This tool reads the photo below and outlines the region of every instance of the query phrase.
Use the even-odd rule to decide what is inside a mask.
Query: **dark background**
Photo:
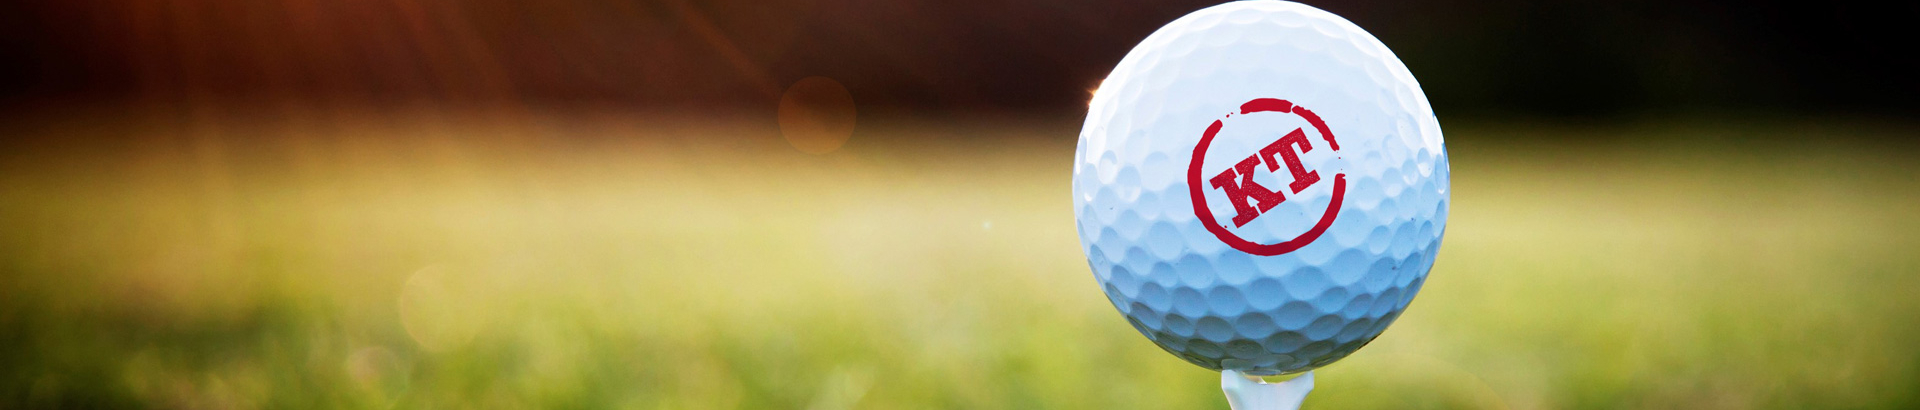
[[[225,0],[76,2],[35,0],[0,4],[0,94],[11,105],[107,101],[243,101],[596,103],[663,109],[731,108],[770,111],[784,86],[809,75],[827,76],[846,84],[866,115],[937,115],[950,112],[1065,112],[1081,109],[1090,89],[1136,42],[1166,22],[1213,2],[852,0],[768,1],[598,0],[512,1]],[[1413,69],[1442,116],[1581,118],[1731,113],[1912,115],[1918,106],[1913,27],[1920,6],[1731,1],[1449,1],[1308,2],[1350,19],[1377,35]]]

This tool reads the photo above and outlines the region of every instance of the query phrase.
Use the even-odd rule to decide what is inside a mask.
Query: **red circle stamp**
[[[1254,255],[1271,256],[1292,252],[1314,241],[1326,231],[1337,217],[1342,204],[1346,185],[1344,173],[1337,173],[1331,178],[1332,190],[1330,203],[1315,225],[1289,240],[1276,243],[1259,243],[1246,240],[1222,225],[1207,204],[1207,189],[1220,190],[1236,211],[1231,220],[1236,228],[1246,225],[1286,199],[1286,190],[1296,194],[1322,181],[1318,170],[1308,170],[1299,157],[1314,148],[1304,129],[1295,129],[1215,175],[1206,178],[1202,169],[1209,146],[1224,125],[1222,120],[1215,120],[1206,130],[1195,146],[1187,173],[1187,180],[1195,214],[1205,227],[1220,240],[1235,249]],[[1276,113],[1297,115],[1319,133],[1332,151],[1339,152],[1340,146],[1323,120],[1311,111],[1282,99],[1260,98],[1251,100],[1241,105],[1239,114]],[[1266,172],[1278,175],[1284,171],[1293,181],[1279,190],[1270,189],[1256,182],[1253,177],[1264,166]]]

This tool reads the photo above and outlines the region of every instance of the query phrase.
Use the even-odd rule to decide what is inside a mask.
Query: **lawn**
[[[953,118],[863,123],[845,148],[823,155],[802,154],[782,141],[771,117],[640,114],[614,109],[320,109],[269,105],[244,109],[50,109],[5,116],[0,151],[0,407],[841,409],[846,408],[1227,408],[1216,375],[1163,352],[1132,330],[1101,294],[1079,251],[1067,186],[1077,118]],[[1455,177],[1448,234],[1426,287],[1398,323],[1356,355],[1322,369],[1307,408],[1912,408],[1920,404],[1920,164],[1914,124],[1852,119],[1700,119],[1588,124],[1443,120]]]

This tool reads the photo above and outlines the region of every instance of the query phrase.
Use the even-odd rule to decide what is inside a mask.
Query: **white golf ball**
[[[1378,337],[1403,311],[1424,283],[1444,234],[1449,202],[1449,169],[1441,131],[1422,90],[1404,64],[1376,38],[1344,18],[1300,3],[1246,0],[1202,9],[1167,24],[1132,49],[1097,89],[1079,138],[1073,169],[1073,197],[1081,244],[1094,274],[1111,301],[1136,329],[1167,351],[1199,366],[1263,375],[1303,372],[1341,359]]]

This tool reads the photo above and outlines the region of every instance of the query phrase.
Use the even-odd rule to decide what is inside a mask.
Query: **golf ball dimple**
[[[1172,354],[1205,368],[1268,375],[1308,371],[1343,358],[1374,339],[1401,314],[1425,281],[1444,233],[1449,201],[1448,161],[1439,125],[1411,72],[1380,41],[1350,22],[1320,9],[1284,1],[1243,1],[1202,9],[1169,23],[1133,48],[1096,90],[1076,148],[1072,186],[1078,231],[1090,267],[1111,302],[1139,332]]]

